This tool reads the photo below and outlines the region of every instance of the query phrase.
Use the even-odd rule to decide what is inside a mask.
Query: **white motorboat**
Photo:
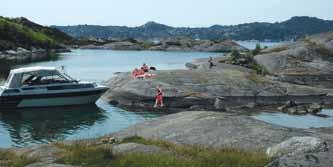
[[[0,87],[0,109],[26,108],[35,107],[42,107],[63,106],[72,105],[91,104],[96,102],[104,92],[108,90],[108,88],[104,86],[98,85],[96,83],[79,81],[74,79],[67,74],[53,67],[28,67],[26,68],[22,68],[11,70],[7,80],[4,85]]]

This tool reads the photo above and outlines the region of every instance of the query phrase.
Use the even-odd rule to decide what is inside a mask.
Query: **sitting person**
[[[132,72],[131,78],[134,79],[136,79],[137,73],[138,73],[138,69],[136,67]]]
[[[132,72],[131,78],[134,79],[143,79],[152,78],[156,76],[156,74],[152,74],[148,73],[149,68],[145,63],[142,68],[141,66],[141,69],[139,69],[135,68]]]
[[[141,79],[145,79],[145,71],[141,69],[138,69],[136,73],[136,78]]]
[[[144,72],[148,72],[149,70],[149,68],[144,62],[143,65],[141,68]]]
[[[211,56],[208,61],[209,65],[209,69],[211,69],[215,66],[216,66],[213,61],[213,58]]]

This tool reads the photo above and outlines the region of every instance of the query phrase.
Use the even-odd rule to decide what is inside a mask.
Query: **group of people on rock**
[[[143,63],[142,67],[140,69],[136,68],[132,71],[132,79],[142,79],[151,78],[155,76],[157,75],[155,74],[153,74],[147,73],[151,70],[157,70],[155,69],[157,68],[153,67],[148,68],[150,67],[145,63]]]

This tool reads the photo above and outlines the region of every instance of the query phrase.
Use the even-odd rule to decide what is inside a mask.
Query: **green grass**
[[[6,25],[16,29],[17,32],[21,33],[34,40],[41,42],[51,42],[54,40],[41,32],[35,31],[22,25],[8,20],[9,19],[0,18],[0,22],[1,22],[0,26],[2,26]]]
[[[57,161],[58,163],[65,164],[69,164],[85,166],[90,167],[98,167],[111,166],[114,158],[112,151],[101,147],[97,147],[97,146],[80,143],[76,143],[72,145],[66,145],[57,143],[56,146],[57,146],[64,149],[65,150],[62,154],[58,155],[63,158]]]
[[[182,146],[159,140],[149,140],[138,137],[131,137],[123,140],[121,143],[136,143],[148,145],[154,145],[165,149],[168,153],[156,153],[152,154],[134,153],[130,153],[119,155],[113,155],[111,149],[97,145],[82,144],[66,145],[60,144],[56,145],[66,150],[59,156],[63,157],[57,162],[72,165],[80,165],[84,167],[159,167],[207,167],[205,166],[214,167],[259,167],[264,166],[269,163],[270,159],[260,152],[249,152],[232,149],[216,149],[199,146]]]
[[[23,167],[29,164],[36,162],[36,160],[31,158],[26,157],[25,155],[19,156],[9,151],[0,151],[0,166],[3,167]]]

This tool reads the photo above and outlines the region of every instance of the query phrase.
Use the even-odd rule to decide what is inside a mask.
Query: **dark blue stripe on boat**
[[[96,95],[104,93],[107,89],[107,88],[104,89],[88,91],[76,92],[57,93],[44,94],[26,95],[20,95],[8,96],[4,96],[0,97],[0,109],[14,108],[24,99],[28,99],[53,98],[73,97],[83,96]]]

